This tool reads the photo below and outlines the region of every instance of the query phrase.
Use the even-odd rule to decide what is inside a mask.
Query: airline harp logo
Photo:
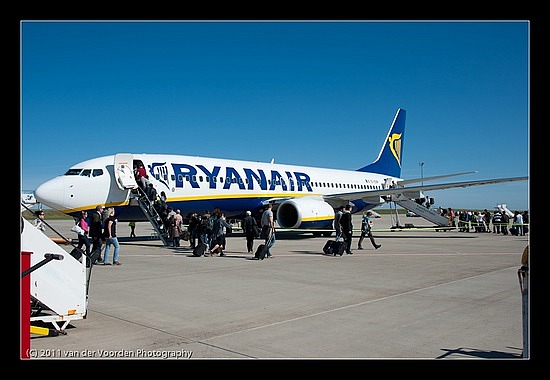
[[[402,134],[393,133],[388,139],[389,147],[399,166],[401,167],[401,153],[402,143],[401,138]]]

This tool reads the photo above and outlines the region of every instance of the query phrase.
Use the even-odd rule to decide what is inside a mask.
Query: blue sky
[[[405,179],[420,177],[423,161],[423,177],[474,170],[476,174],[450,178],[456,181],[529,175],[529,23],[525,21],[437,21],[249,22],[46,22],[22,21],[21,30],[21,190],[33,190],[43,182],[65,172],[72,165],[90,158],[122,152],[145,153],[167,153],[262,161],[355,170],[375,160],[398,107],[408,111],[403,153],[402,174]],[[510,209],[528,210],[528,181],[430,192],[438,206],[460,209],[492,209],[499,203],[506,203]]]

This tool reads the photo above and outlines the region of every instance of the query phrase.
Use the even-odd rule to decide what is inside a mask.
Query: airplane
[[[247,210],[258,219],[268,203],[272,203],[275,219],[279,228],[288,229],[323,231],[323,236],[330,236],[333,230],[333,222],[336,207],[352,204],[352,213],[370,210],[394,199],[407,200],[418,206],[413,200],[423,197],[422,191],[426,191],[527,180],[528,177],[501,178],[429,185],[424,183],[437,179],[472,173],[466,172],[405,180],[401,178],[402,157],[405,129],[406,110],[399,107],[375,161],[356,170],[346,170],[284,164],[238,160],[169,154],[141,154],[123,153],[95,158],[71,166],[66,173],[42,184],[33,192],[37,201],[63,213],[75,216],[82,210],[93,211],[97,205],[114,208],[118,221],[151,221],[152,217],[135,199],[140,199],[141,190],[134,176],[134,169],[140,164],[146,168],[149,179],[159,194],[165,192],[167,206],[181,211],[182,216],[194,211],[200,214],[219,208],[228,219],[244,217]],[[414,183],[423,183],[418,186],[408,186]],[[425,211],[410,208],[416,213]]]

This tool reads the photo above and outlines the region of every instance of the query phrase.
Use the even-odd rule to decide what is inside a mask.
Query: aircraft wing
[[[462,175],[468,174],[477,173],[477,171],[468,171],[470,172],[465,172],[450,174],[436,176],[428,177],[424,177],[406,180],[399,181],[398,185],[407,185],[411,183],[427,182],[428,181],[445,178]]]
[[[528,176],[523,177],[516,177],[470,181],[466,181],[441,184],[425,185],[406,187],[399,186],[394,188],[379,190],[372,190],[360,192],[333,194],[324,196],[324,199],[338,199],[350,201],[359,199],[368,198],[374,196],[386,196],[411,192],[435,190],[440,190],[444,189],[475,186],[501,183],[528,180]],[[402,180],[397,184],[403,184]]]

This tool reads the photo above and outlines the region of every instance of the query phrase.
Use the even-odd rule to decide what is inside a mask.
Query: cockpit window
[[[81,173],[82,169],[70,169],[63,175],[70,176],[75,175],[79,175]]]
[[[81,173],[80,175],[83,176],[89,177],[91,173],[92,170],[90,169],[84,169]]]
[[[103,169],[93,169],[92,176],[93,177],[101,176],[103,173]]]

